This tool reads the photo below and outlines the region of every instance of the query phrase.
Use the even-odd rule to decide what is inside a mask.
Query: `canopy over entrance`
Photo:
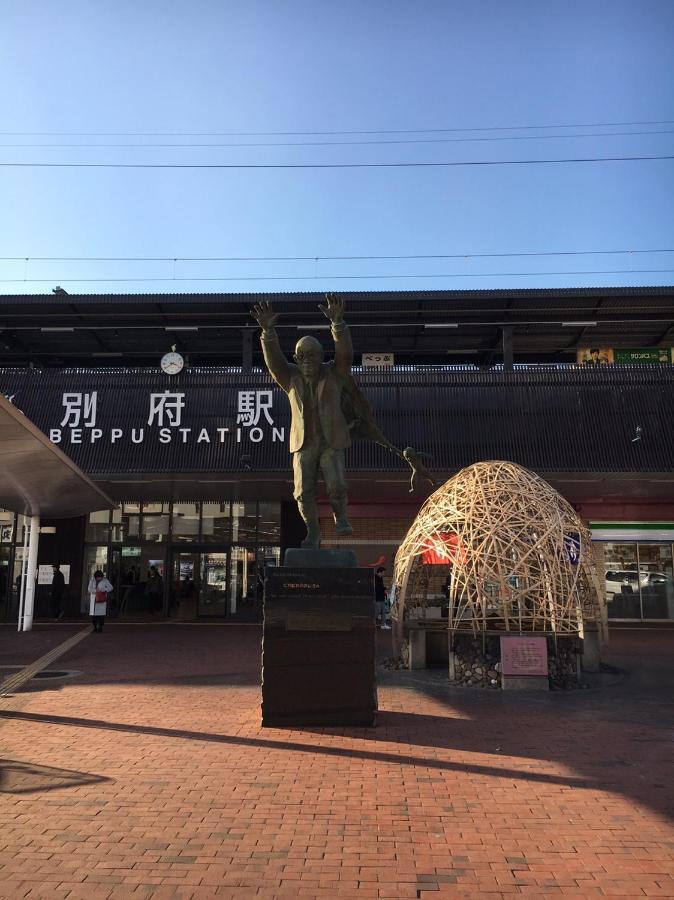
[[[64,518],[78,516],[94,511],[112,508],[115,504],[85,474],[15,407],[0,394],[0,507],[29,516],[39,516],[43,518]]]

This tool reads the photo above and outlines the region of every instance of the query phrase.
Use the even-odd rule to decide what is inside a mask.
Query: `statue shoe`
[[[321,538],[319,529],[310,527],[307,532],[307,536],[302,541],[300,546],[305,549],[320,549]]]
[[[348,520],[345,516],[341,516],[336,519],[336,533],[345,536],[349,536],[353,534],[353,528]]]

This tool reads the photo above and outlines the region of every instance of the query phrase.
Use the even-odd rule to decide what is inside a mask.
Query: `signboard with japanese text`
[[[644,349],[614,349],[614,363],[641,364],[668,364],[672,362],[672,348],[648,348]]]
[[[18,372],[0,376],[0,391],[45,433],[49,439],[87,472],[152,471],[209,471],[240,468],[239,461],[245,456],[253,468],[264,459],[267,468],[271,458],[278,468],[287,467],[288,402],[283,394],[266,376],[252,375],[244,385],[241,378],[184,373],[171,379],[160,374],[142,373],[130,378],[128,373],[62,371],[50,373]]]
[[[52,583],[54,572],[52,565],[38,565],[37,582],[40,585],[51,585]],[[68,585],[70,582],[70,564],[60,564],[60,570],[63,575],[65,584]]]
[[[362,354],[362,367],[387,368],[392,368],[394,365],[394,355],[391,353],[366,353]]]
[[[547,641],[545,637],[539,636],[504,636],[500,637],[502,673],[506,676],[548,676]]]

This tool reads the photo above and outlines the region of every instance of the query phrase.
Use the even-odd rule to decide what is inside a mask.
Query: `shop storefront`
[[[114,510],[90,514],[84,522],[84,543],[79,547],[71,545],[64,560],[50,545],[49,535],[42,535],[41,575],[36,594],[36,616],[41,619],[49,615],[50,566],[58,561],[66,578],[66,608],[69,615],[88,612],[87,584],[93,573],[100,568],[114,585],[112,613],[130,620],[155,615],[167,615],[184,621],[209,618],[242,620],[259,616],[264,567],[280,564],[280,503],[253,501],[199,502],[124,502]],[[5,620],[14,618],[18,605],[19,581],[23,553],[24,517],[0,510],[0,606]],[[62,522],[47,527],[56,537]]]
[[[661,621],[674,620],[674,523],[642,522],[638,523],[592,522],[590,526],[603,563],[609,620]]]

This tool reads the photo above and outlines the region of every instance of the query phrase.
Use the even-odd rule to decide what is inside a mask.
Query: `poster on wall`
[[[51,585],[52,583],[54,572],[52,565],[39,565],[37,581],[38,585]],[[70,582],[70,564],[60,564],[60,570],[64,577],[64,581],[67,586]]]
[[[621,349],[592,347],[594,348],[577,348],[577,364],[586,367],[601,366],[613,364],[653,364],[658,365],[674,363],[674,348],[665,347],[657,348],[633,348]]]
[[[614,352],[612,348],[595,348],[578,348],[577,353],[577,363],[585,367],[595,367],[609,365],[614,362]]]

